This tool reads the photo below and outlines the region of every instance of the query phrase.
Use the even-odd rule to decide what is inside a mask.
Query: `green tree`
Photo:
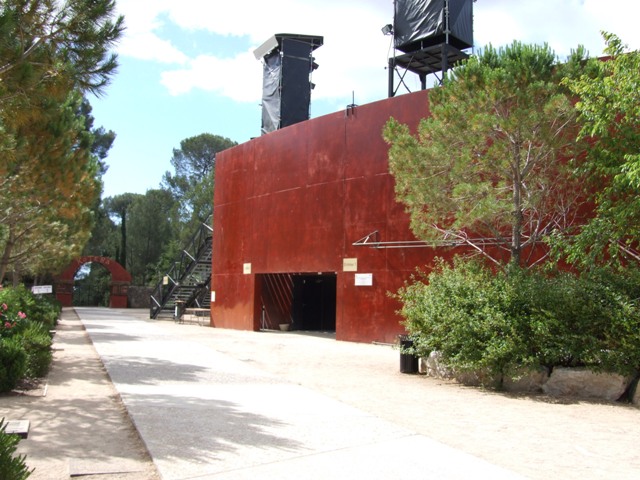
[[[577,130],[576,115],[567,89],[561,85],[561,78],[579,71],[583,53],[581,48],[564,64],[560,64],[548,46],[532,46],[515,43],[498,51],[490,46],[450,73],[442,86],[431,90],[429,97],[431,115],[421,121],[416,135],[392,118],[384,128],[384,138],[390,144],[389,159],[390,171],[395,179],[396,196],[405,206],[411,218],[411,228],[418,238],[437,245],[467,245],[499,265],[510,263],[520,266],[529,261],[525,256],[540,240],[553,231],[566,228],[573,223],[579,197],[579,184],[568,161],[576,157],[582,149],[575,141]]]
[[[94,137],[87,126],[82,111],[81,97],[86,92],[101,94],[116,66],[116,57],[108,52],[123,30],[122,17],[114,18],[115,2],[111,0],[70,0],[63,2],[52,0],[8,0],[0,4],[0,146],[0,209],[3,213],[0,229],[0,282],[10,266],[14,272],[57,269],[78,253],[88,237],[92,219],[90,208],[99,195],[100,152],[92,152]]]
[[[94,222],[90,238],[83,251],[83,255],[92,256],[90,255],[109,257],[117,261],[121,243],[120,232],[118,228],[101,202],[93,211]]]
[[[145,195],[136,197],[129,209],[129,225],[128,229],[129,263],[127,267],[133,278],[134,283],[140,285],[146,285],[156,279],[159,261],[164,250],[171,241],[173,234],[172,230],[171,213],[174,207],[174,200],[170,192],[160,189],[147,191]]]
[[[111,0],[67,0],[63,2],[52,0],[5,0],[0,5],[0,99],[0,145],[14,144],[17,140],[15,136],[24,122],[32,121],[33,117],[44,114],[41,110],[42,104],[55,99],[60,102],[64,102],[72,90],[101,94],[117,66],[116,56],[108,52],[123,32],[123,17],[115,17],[115,2]]]
[[[588,74],[566,80],[566,84],[579,100],[576,105],[582,127],[580,137],[589,141],[592,146],[588,152],[588,160],[582,168],[590,180],[589,188],[595,207],[595,216],[573,236],[567,237],[569,260],[591,267],[601,262],[604,258],[620,260],[632,258],[640,261],[640,256],[632,249],[639,239],[640,210],[640,51],[626,52],[626,48],[618,37],[612,34],[603,33],[607,45],[604,53],[611,57],[605,61],[594,59],[590,61],[591,68]]]
[[[91,207],[99,196],[100,188],[96,158],[90,152],[92,136],[85,128],[84,117],[80,112],[81,97],[74,93],[61,103],[50,100],[40,106],[42,115],[34,116],[17,130],[15,147],[10,154],[4,156],[0,169],[3,178],[0,195],[0,211],[4,212],[0,229],[0,282],[10,267],[14,273],[14,283],[19,279],[20,273],[35,273],[54,270],[64,265],[74,256],[78,255],[89,236],[92,220]]]
[[[171,192],[178,203],[178,220],[184,227],[185,235],[191,235],[196,224],[206,221],[212,213],[214,178],[216,156],[219,152],[237,145],[237,143],[227,138],[206,133],[182,140],[179,149],[174,149],[171,163],[176,173],[165,172],[163,179],[162,187]]]
[[[105,161],[117,135],[111,130],[107,131],[104,127],[94,127],[95,118],[92,115],[92,109],[91,105],[87,99],[83,98],[79,113],[85,117],[85,129],[92,134],[93,138],[91,146],[91,152],[95,157],[98,163],[100,178],[108,171],[108,166]]]
[[[122,265],[126,270],[128,261],[128,249],[127,245],[128,237],[128,232],[127,227],[129,215],[129,209],[139,194],[125,193],[115,196],[106,198],[103,203],[105,209],[109,215],[116,216],[119,222],[120,230],[120,246],[117,250],[115,255],[116,261]]]
[[[0,59],[0,75],[7,90],[2,91],[4,100],[16,90],[24,90],[25,82],[29,86],[62,78],[67,80],[69,88],[100,94],[117,68],[117,56],[109,51],[122,34],[124,27],[124,17],[115,17],[115,0],[66,0],[62,2],[54,0],[5,0],[0,7]],[[18,82],[23,82],[22,88],[18,88]]]

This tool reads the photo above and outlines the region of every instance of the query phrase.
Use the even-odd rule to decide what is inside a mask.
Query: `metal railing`
[[[202,223],[181,252],[178,258],[169,271],[164,274],[150,295],[150,318],[157,318],[162,312],[174,314],[177,301],[182,303],[185,308],[194,306],[200,307],[207,302],[209,295],[211,275],[211,258],[213,230],[210,225],[211,216],[206,223]]]

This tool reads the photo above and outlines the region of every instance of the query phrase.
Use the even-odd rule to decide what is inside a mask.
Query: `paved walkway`
[[[163,480],[212,479],[513,479],[517,478],[632,479],[640,478],[640,409],[623,405],[566,400],[558,401],[542,396],[517,396],[494,393],[418,376],[399,373],[399,352],[387,346],[337,342],[330,337],[289,332],[244,332],[149,320],[146,311],[78,308],[86,333],[75,329],[79,322],[64,321],[57,342],[65,340],[64,352],[57,352],[47,397],[57,396],[51,411],[38,406],[41,399],[12,411],[32,420],[32,435],[20,446],[39,466],[52,454],[40,451],[49,444],[62,448],[49,464],[56,469],[47,477],[40,468],[35,480],[69,478],[58,475],[63,461],[82,478],[137,480],[155,480],[149,459],[112,392],[114,386]],[[106,368],[113,385],[100,379],[96,351]],[[92,358],[67,357],[78,346]],[[78,335],[88,333],[96,350],[92,350]],[[92,398],[77,405],[72,396]],[[60,435],[44,418],[67,433]],[[3,412],[5,398],[0,398],[0,416]]]
[[[30,426],[28,438],[19,442],[17,452],[26,456],[26,462],[30,469],[36,468],[28,480],[67,480],[71,477],[101,480],[158,480],[160,477],[128,415],[96,352],[82,324],[71,308],[65,310],[54,337],[52,367],[45,382],[37,388],[18,393],[0,395],[0,417],[9,420],[29,420]]]
[[[398,353],[385,346],[339,345],[333,339],[295,334],[235,332],[136,318],[124,311],[76,309],[86,328],[150,453],[164,480],[192,479],[404,479],[427,478],[456,479],[480,478],[511,479],[518,476],[478,458],[452,448],[421,434],[303,385],[285,371],[296,371],[297,364],[322,362],[323,358],[347,353],[351,349],[366,351],[370,359],[378,358],[387,367],[396,368]],[[275,362],[282,361],[283,372],[270,372],[258,367],[257,348],[269,351]],[[343,358],[344,366],[330,375],[350,375],[349,358]],[[375,373],[377,366],[372,362],[365,371],[369,382],[377,381]],[[279,355],[288,348],[293,350],[286,355]]]

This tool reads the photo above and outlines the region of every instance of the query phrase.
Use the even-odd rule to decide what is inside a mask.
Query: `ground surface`
[[[0,417],[9,420],[27,419],[31,423],[28,439],[19,442],[19,452],[27,455],[27,465],[35,469],[29,480],[57,480],[68,479],[72,476],[82,478],[97,478],[101,480],[156,480],[160,478],[147,452],[81,323],[73,310],[65,310],[54,337],[54,359],[48,378],[38,386],[22,393],[0,396]]]
[[[167,335],[199,345],[218,355],[238,361],[365,412],[385,421],[427,437],[528,478],[545,479],[552,477],[567,479],[640,479],[640,409],[627,405],[568,399],[558,400],[541,395],[523,396],[494,393],[418,376],[399,373],[398,352],[382,346],[336,342],[329,338],[302,336],[295,333],[261,333],[214,329],[165,321],[156,323]],[[99,480],[155,480],[159,477],[144,447],[80,322],[72,310],[65,310],[55,341],[54,363],[46,386],[31,391],[26,395],[0,396],[0,417],[31,420],[31,434],[20,445],[20,452],[28,454],[28,465],[37,468],[31,479],[68,479],[70,475]],[[398,458],[398,468],[412,459]],[[138,312],[141,321],[147,312]]]

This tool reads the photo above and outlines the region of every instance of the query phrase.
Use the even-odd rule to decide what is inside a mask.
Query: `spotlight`
[[[393,33],[393,26],[390,24],[386,24],[381,30],[384,35],[392,35]]]

